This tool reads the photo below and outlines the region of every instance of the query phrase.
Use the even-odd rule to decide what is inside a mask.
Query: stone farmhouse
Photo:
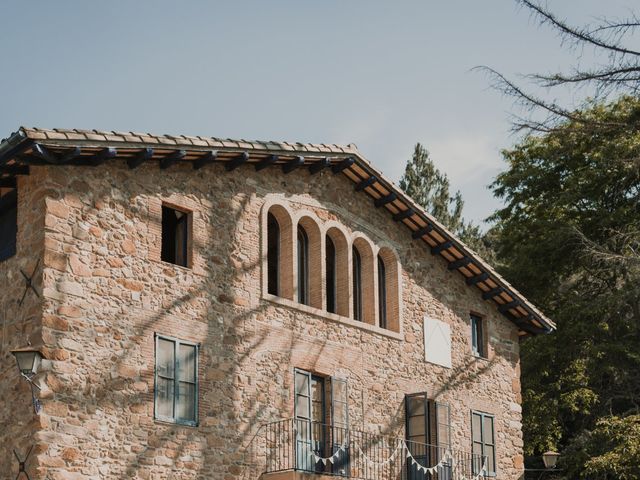
[[[332,477],[372,480],[456,480],[490,478],[514,480],[523,476],[519,340],[525,336],[551,333],[556,326],[510,284],[366,160],[354,146],[250,141],[118,132],[21,128],[0,143],[0,438],[0,477],[56,480],[117,479],[323,480]],[[37,350],[44,358],[35,376],[24,382],[12,353],[17,349]]]

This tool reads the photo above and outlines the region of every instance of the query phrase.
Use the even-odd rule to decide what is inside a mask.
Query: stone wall
[[[5,353],[2,386],[20,401],[22,418],[2,410],[10,432],[19,430],[17,422],[34,421],[29,430],[40,440],[31,478],[62,479],[108,478],[211,479],[257,478],[255,471],[245,468],[259,424],[293,416],[293,367],[348,379],[351,426],[360,430],[404,435],[404,394],[424,391],[451,406],[454,448],[470,451],[470,410],[477,409],[496,415],[498,479],[518,479],[522,469],[518,330],[457,273],[448,271],[446,264],[378,209],[345,178],[324,172],[311,176],[305,168],[286,175],[275,167],[257,173],[249,165],[227,174],[219,164],[195,172],[186,165],[162,171],[150,164],[131,171],[124,162],[114,161],[99,167],[34,167],[20,192],[20,203],[29,206],[33,220],[20,212],[21,232],[32,230],[29,252],[20,249],[17,256],[0,267],[16,271],[11,265],[30,265],[44,247],[43,302],[32,304],[33,320],[25,328],[40,333],[51,360],[44,375],[43,412],[35,422],[27,410],[28,392],[18,383]],[[278,200],[292,212],[310,211],[323,222],[340,224],[351,235],[365,234],[374,245],[390,247],[401,263],[401,333],[388,332],[267,295],[263,279],[263,205]],[[187,427],[154,421],[154,337],[156,333],[199,343],[199,427]],[[191,269],[160,262],[160,214],[162,201],[192,211],[193,244],[190,253]],[[454,367],[449,369],[424,362],[423,317],[429,315],[451,325]],[[481,314],[488,324],[489,359],[478,359],[471,355],[469,312]]]

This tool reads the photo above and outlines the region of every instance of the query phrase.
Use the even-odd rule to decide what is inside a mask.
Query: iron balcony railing
[[[486,457],[465,452],[451,450],[450,448],[409,441],[394,437],[375,434],[299,419],[286,419],[264,425],[265,473],[271,473],[292,470],[344,477],[360,480],[458,480],[485,479]]]

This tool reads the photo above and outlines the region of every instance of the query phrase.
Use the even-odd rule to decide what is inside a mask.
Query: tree
[[[498,176],[492,187],[496,195],[505,200],[506,206],[494,214],[497,256],[504,262],[503,272],[558,322],[558,330],[553,335],[525,340],[522,350],[525,450],[530,456],[552,448],[562,450],[568,478],[613,479],[640,479],[640,304],[640,161],[640,132],[626,129],[594,131],[593,125],[631,124],[640,117],[640,98],[625,96],[611,103],[594,102],[578,113],[578,119],[566,119],[547,133],[527,136],[511,150],[503,152],[509,168]]]
[[[411,197],[437,219],[441,223],[460,238],[468,245],[488,260],[491,255],[490,247],[483,237],[479,227],[470,222],[465,221],[462,215],[464,203],[460,192],[458,191],[452,196],[450,192],[450,182],[446,174],[437,169],[432,161],[426,148],[417,142],[412,158],[407,162],[404,174],[400,181],[400,187]]]
[[[515,0],[537,17],[542,25],[551,27],[559,37],[564,46],[580,52],[589,49],[597,59],[605,59],[600,65],[593,67],[576,67],[570,72],[559,72],[548,74],[532,74],[527,76],[534,86],[542,87],[552,92],[558,87],[580,88],[598,101],[607,101],[620,94],[636,96],[640,93],[640,51],[629,46],[640,31],[640,18],[632,12],[627,19],[613,21],[605,18],[595,25],[575,26],[555,15],[550,9],[538,2],[530,0]],[[633,132],[638,130],[639,118],[627,119],[630,123],[618,123],[618,121],[604,121],[582,116],[588,109],[580,108],[576,109],[533,94],[493,69],[486,67],[477,67],[490,74],[497,89],[512,97],[531,114],[543,114],[537,119],[532,116],[515,116],[513,126],[515,130],[546,132],[564,128],[567,120],[603,133],[612,130],[629,130]]]

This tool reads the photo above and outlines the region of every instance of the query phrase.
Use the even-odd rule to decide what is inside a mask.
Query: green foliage
[[[452,196],[450,192],[450,183],[446,174],[438,170],[430,158],[427,149],[417,142],[412,158],[407,163],[404,174],[400,181],[400,187],[411,197],[464,242],[488,260],[492,256],[488,239],[484,239],[479,227],[464,220],[462,213],[464,202],[459,190]]]
[[[505,275],[557,322],[559,330],[550,336],[532,338],[522,345],[522,363],[525,439],[526,454],[537,455],[550,448],[563,451],[569,478],[610,479],[640,479],[640,475],[628,458],[634,458],[637,466],[640,384],[640,160],[640,98],[623,97],[611,104],[590,104],[557,128],[541,136],[530,135],[513,149],[503,152],[509,168],[491,185],[495,194],[505,200],[506,206],[495,213],[494,245]]]

